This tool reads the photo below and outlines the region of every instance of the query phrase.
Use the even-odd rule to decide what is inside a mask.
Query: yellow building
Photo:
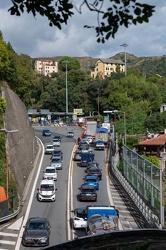
[[[98,76],[102,77],[103,78],[111,76],[111,73],[114,72],[120,71],[121,72],[125,72],[125,63],[121,60],[107,59],[103,59],[101,58],[97,60],[92,71],[91,72],[91,77],[96,78]]]

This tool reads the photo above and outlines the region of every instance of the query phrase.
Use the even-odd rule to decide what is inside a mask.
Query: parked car
[[[52,138],[54,139],[58,139],[61,143],[61,136],[57,135],[56,135]]]
[[[59,140],[60,139],[53,139],[53,146],[56,147],[60,147],[61,143]]]
[[[44,136],[51,136],[51,131],[48,129],[43,129],[42,134]]]
[[[68,131],[67,136],[68,137],[72,137],[70,138],[74,137],[74,132],[72,131]]]
[[[101,140],[99,140],[97,141],[95,146],[96,150],[100,150],[98,149],[104,150],[105,146],[104,142]]]
[[[60,150],[55,150],[52,152],[51,159],[55,158],[59,158],[63,159],[63,152]]]
[[[98,177],[96,176],[87,176],[85,177],[85,181],[84,185],[87,186],[92,186],[97,190],[99,190],[99,186]]]
[[[55,182],[52,180],[41,180],[39,187],[37,190],[38,190],[37,197],[38,201],[55,201],[56,197],[56,193],[57,187],[56,189]]]
[[[35,247],[39,246],[39,247],[43,246],[47,246],[49,245],[50,229],[51,227],[49,222],[48,219],[40,217],[32,217],[34,218],[29,218],[25,226],[24,225],[24,230],[22,238],[22,245],[25,246]]]
[[[76,229],[85,229],[87,226],[87,212],[86,207],[81,207],[83,208],[77,208],[73,211],[70,211],[74,213],[73,216],[73,228]]]
[[[81,201],[97,201],[97,196],[96,189],[92,186],[90,186],[82,185],[80,190],[79,199]]]
[[[58,172],[56,168],[52,166],[47,166],[43,172],[44,173],[44,177],[42,178],[50,180],[51,179],[55,181],[57,180],[57,177],[58,173],[57,175]]]
[[[87,167],[89,161],[90,162],[94,161],[94,154],[90,153],[82,153],[81,157],[81,161],[80,166],[83,167]]]
[[[96,177],[100,180],[102,180],[102,170],[100,168],[94,167],[90,167],[92,168],[87,169],[87,176],[98,176]]]
[[[46,145],[45,150],[45,154],[52,154],[53,150],[54,152],[54,148],[53,144],[48,144],[50,145]]]
[[[53,167],[55,167],[57,169],[62,169],[63,163],[62,159],[58,158],[53,158],[51,161],[50,165]]]
[[[80,161],[81,160],[81,156],[82,152],[81,150],[77,149],[74,154],[74,156],[73,160],[76,161]]]

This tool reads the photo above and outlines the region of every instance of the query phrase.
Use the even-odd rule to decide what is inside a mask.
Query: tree
[[[110,5],[107,0],[95,0],[92,2],[87,0],[83,0],[79,7],[75,6],[75,1],[67,0],[44,0],[39,1],[37,0],[12,0],[13,6],[8,10],[11,15],[15,15],[20,16],[24,12],[32,13],[34,17],[39,13],[39,14],[48,18],[50,26],[55,26],[60,29],[62,28],[62,24],[65,23],[67,26],[68,19],[74,15],[74,11],[77,10],[81,14],[85,7],[90,11],[95,12],[97,16],[97,23],[96,27],[89,25],[84,25],[85,28],[93,28],[96,30],[97,42],[102,42],[103,43],[108,40],[110,36],[114,37],[120,26],[123,26],[127,28],[132,24],[136,25],[139,23],[148,22],[150,18],[153,14],[155,6],[140,3],[135,0],[110,0]]]

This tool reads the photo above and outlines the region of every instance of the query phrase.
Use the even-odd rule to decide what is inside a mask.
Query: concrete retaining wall
[[[2,88],[2,97],[7,100],[7,109],[6,114],[4,118],[4,127],[8,131],[14,130],[18,130],[18,132],[12,133],[7,133],[9,153],[9,177],[11,170],[18,183],[18,191],[21,198],[29,175],[32,168],[33,168],[33,164],[37,150],[38,150],[37,146],[37,142],[35,136],[33,128],[30,124],[28,115],[27,110],[24,104],[20,99],[13,91],[8,88]]]

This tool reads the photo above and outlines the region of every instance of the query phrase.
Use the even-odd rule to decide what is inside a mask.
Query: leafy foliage
[[[136,25],[144,22],[148,22],[150,17],[153,15],[154,9],[155,6],[140,3],[135,0],[122,0],[124,1],[116,0],[110,0],[110,5],[107,0],[96,0],[92,2],[87,0],[83,0],[79,7],[75,6],[74,1],[67,0],[63,1],[59,0],[43,0],[39,1],[35,0],[12,0],[13,6],[8,10],[11,15],[15,15],[19,16],[26,11],[33,14],[34,18],[37,14],[37,13],[48,18],[50,26],[55,26],[60,29],[62,28],[62,23],[67,24],[69,18],[71,18],[74,14],[75,9],[81,14],[85,6],[89,10],[96,13],[97,17],[97,23],[96,27],[92,26],[88,24],[83,26],[86,28],[94,28],[96,32],[97,36],[97,42],[102,42],[103,43],[110,38],[111,35],[114,38],[120,26],[123,26],[127,28],[132,24]]]

